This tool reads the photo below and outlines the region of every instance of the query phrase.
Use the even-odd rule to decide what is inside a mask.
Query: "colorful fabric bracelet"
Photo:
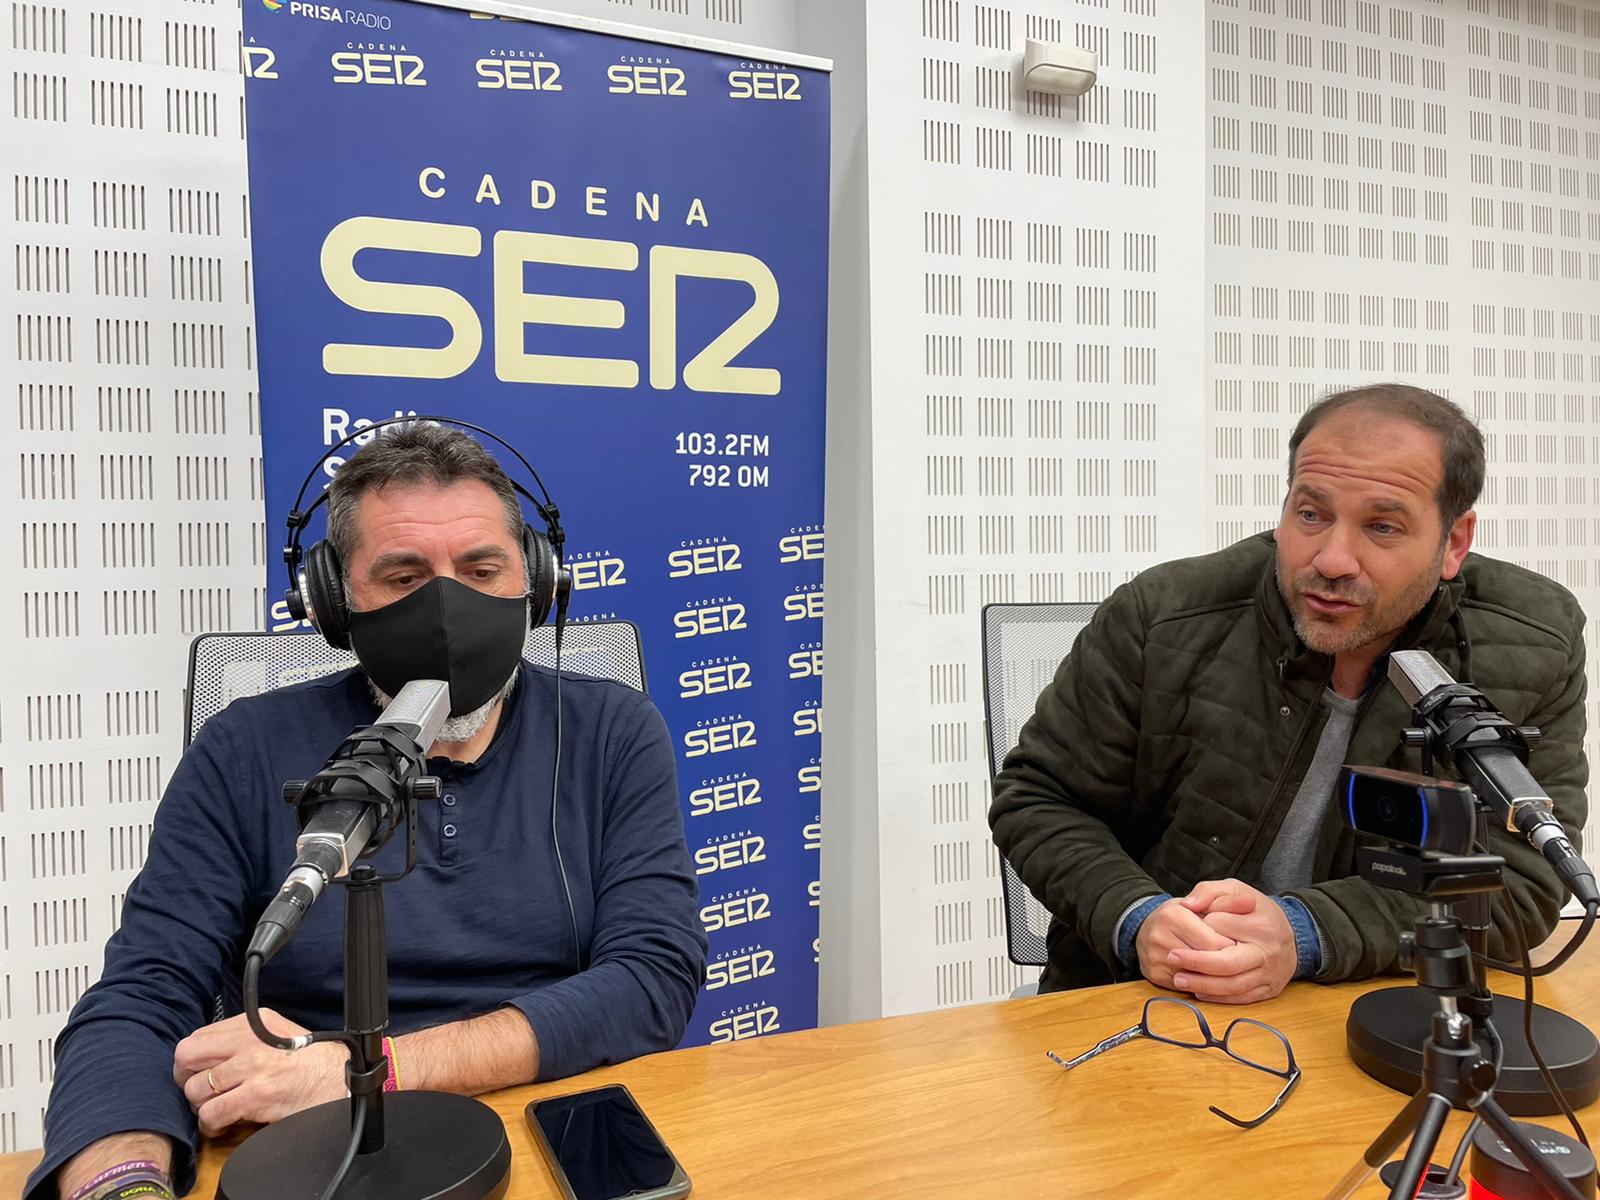
[[[109,1185],[125,1182],[157,1182],[165,1189],[167,1185],[166,1175],[160,1165],[150,1160],[131,1160],[113,1166],[99,1173],[72,1193],[68,1200],[104,1200],[116,1194]]]
[[[118,1165],[103,1172],[73,1193],[69,1200],[176,1200],[166,1175],[156,1163],[145,1161],[138,1161]]]
[[[399,1073],[398,1063],[393,1038],[384,1036],[383,1041],[384,1052],[388,1065],[387,1073],[383,1087],[384,1092],[392,1092],[402,1090]]]
[[[163,1177],[130,1177],[119,1181],[113,1186],[113,1190],[94,1193],[92,1200],[176,1200]]]

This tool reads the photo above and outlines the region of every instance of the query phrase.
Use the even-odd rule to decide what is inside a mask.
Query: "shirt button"
[[[448,794],[443,797],[443,804],[448,807],[453,807],[456,803],[456,797],[452,794]]]
[[[1219,835],[1211,835],[1208,840],[1209,840],[1210,844],[1215,845],[1219,844],[1220,840]]]
[[[1289,717],[1291,714],[1291,708],[1284,704],[1279,711],[1281,717]],[[449,798],[447,798],[448,803]]]
[[[456,828],[454,824],[447,824],[443,826],[442,832],[445,837],[454,837],[456,834]]]

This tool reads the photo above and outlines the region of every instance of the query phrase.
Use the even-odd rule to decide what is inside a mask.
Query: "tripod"
[[[1427,914],[1416,919],[1410,945],[1418,984],[1438,996],[1439,1008],[1432,1020],[1431,1036],[1423,1049],[1421,1084],[1417,1092],[1364,1152],[1361,1160],[1328,1192],[1328,1200],[1348,1200],[1379,1168],[1411,1132],[1411,1142],[1389,1194],[1391,1200],[1413,1200],[1450,1112],[1458,1105],[1469,1109],[1499,1136],[1550,1195],[1566,1200],[1584,1200],[1581,1193],[1547,1164],[1532,1141],[1491,1096],[1498,1072],[1494,1061],[1483,1054],[1473,1036],[1472,1019],[1460,1010],[1458,999],[1477,990],[1472,958],[1459,922],[1445,904],[1434,899]],[[1499,859],[1477,855],[1481,878],[1486,867],[1498,887]],[[1469,884],[1463,891],[1489,890]]]

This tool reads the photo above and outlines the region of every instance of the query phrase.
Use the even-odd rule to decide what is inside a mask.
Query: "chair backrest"
[[[1039,695],[1050,684],[1060,664],[1099,606],[1089,603],[995,603],[982,608],[982,662],[987,743],[991,780],[1008,752],[1017,745],[1022,726],[1033,713]],[[1026,966],[1044,966],[1047,960],[1046,937],[1050,914],[1031,894],[1002,855],[1001,863],[1008,955],[1012,962]]]
[[[205,723],[238,697],[254,695],[350,668],[357,661],[350,652],[334,648],[315,631],[284,633],[244,632],[205,634],[194,639],[191,648],[185,710],[185,747]],[[562,670],[615,680],[641,691],[647,691],[640,633],[631,621],[567,623],[562,640]],[[540,665],[554,666],[555,628],[548,624],[531,628],[523,649],[523,658]]]

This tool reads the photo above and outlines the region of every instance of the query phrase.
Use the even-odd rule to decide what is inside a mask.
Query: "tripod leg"
[[[1410,1099],[1385,1129],[1377,1136],[1350,1171],[1336,1183],[1324,1200],[1347,1200],[1356,1193],[1400,1145],[1415,1125],[1419,1111],[1429,1098],[1427,1093],[1420,1093]]]
[[[1476,1113],[1502,1140],[1537,1180],[1548,1194],[1561,1200],[1585,1200],[1574,1185],[1556,1173],[1524,1131],[1517,1126],[1493,1098],[1489,1096],[1477,1106]]]
[[[1430,1163],[1430,1159],[1452,1107],[1451,1102],[1438,1094],[1426,1094],[1413,1137],[1397,1178],[1389,1194],[1391,1200],[1413,1200]]]

